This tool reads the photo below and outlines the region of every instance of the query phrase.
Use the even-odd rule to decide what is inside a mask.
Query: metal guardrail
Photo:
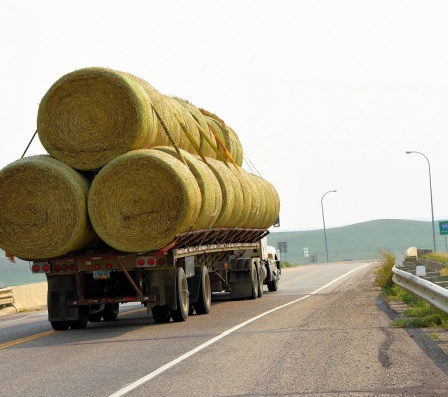
[[[394,274],[393,277],[393,282],[402,288],[424,300],[448,314],[448,289],[442,287],[432,282],[420,277],[414,275],[404,270],[402,270],[394,266],[392,270]]]
[[[6,305],[8,305],[14,303],[14,298],[12,288],[8,287],[10,288],[4,288],[0,289],[0,307]]]

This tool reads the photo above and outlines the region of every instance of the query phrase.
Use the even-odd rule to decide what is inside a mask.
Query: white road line
[[[350,274],[371,264],[370,262],[364,265],[350,271],[319,288],[309,294],[273,309],[267,311],[248,320],[225,331],[219,335],[200,345],[194,349],[180,356],[176,359],[166,364],[154,371],[132,383],[112,394],[108,397],[120,397],[135,389],[176,365],[216,342],[231,334],[249,324],[267,315],[308,298],[326,288]]]

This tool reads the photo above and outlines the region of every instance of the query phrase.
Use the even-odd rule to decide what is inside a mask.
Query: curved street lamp
[[[326,234],[325,221],[324,213],[323,200],[326,194],[333,192],[337,192],[337,190],[330,190],[332,191],[328,191],[322,196],[321,201],[322,214],[323,224],[324,233],[325,243],[326,255],[327,263],[329,263],[328,253],[327,244]]]
[[[429,172],[429,182],[430,194],[431,206],[432,224],[433,242],[433,246],[434,254],[436,251],[435,230],[434,221],[433,200],[432,193],[431,172],[430,164],[429,160],[426,155],[420,152],[416,151],[406,151],[406,154],[416,153],[422,155],[427,160]]]

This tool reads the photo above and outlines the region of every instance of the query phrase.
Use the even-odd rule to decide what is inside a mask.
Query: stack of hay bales
[[[49,155],[33,156],[15,161],[0,171],[0,247],[13,255],[26,259],[42,259],[58,256],[103,242],[118,250],[129,252],[144,252],[158,249],[169,243],[178,233],[211,228],[233,228],[268,229],[278,218],[280,203],[276,189],[268,182],[235,166],[227,157],[229,152],[236,165],[242,166],[243,149],[236,133],[217,116],[182,99],[164,96],[143,80],[126,73],[104,68],[86,68],[67,74],[53,84],[42,99],[37,118],[39,138]]]

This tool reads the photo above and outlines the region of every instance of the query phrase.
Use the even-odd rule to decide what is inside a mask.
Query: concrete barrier
[[[47,282],[40,282],[42,283],[37,283],[11,287],[6,290],[11,290],[13,301],[2,306],[0,299],[0,316],[3,315],[33,310],[38,310],[46,307],[47,303]]]
[[[14,301],[12,290],[12,288],[10,287],[8,288],[4,288],[0,289],[0,307],[6,305],[12,304]]]

